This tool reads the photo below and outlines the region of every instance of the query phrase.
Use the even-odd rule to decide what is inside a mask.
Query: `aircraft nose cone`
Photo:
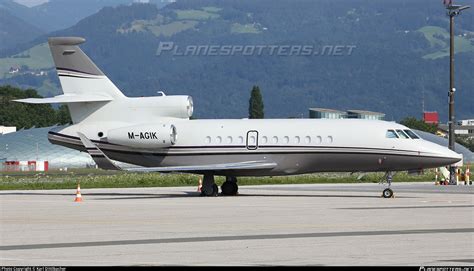
[[[444,165],[449,165],[454,164],[462,160],[463,158],[462,154],[457,153],[445,147],[439,146],[438,144],[437,148],[438,147],[437,151],[440,161],[444,163]]]
[[[462,160],[463,158],[462,154],[457,153],[451,150],[444,146],[431,142],[426,142],[426,141],[421,144],[423,149],[424,149],[427,156],[424,161],[426,167],[438,167],[451,165],[456,163]]]
[[[463,158],[462,154],[460,154],[448,149],[448,153],[447,153],[446,157],[450,162],[452,164],[456,163],[462,160]]]

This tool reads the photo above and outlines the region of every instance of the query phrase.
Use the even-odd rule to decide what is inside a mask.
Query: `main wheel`
[[[225,181],[221,187],[222,193],[229,196],[236,195],[238,191],[238,186],[235,182]]]
[[[215,184],[214,183],[209,191],[207,191],[207,190],[203,188],[201,194],[203,196],[207,196],[209,197],[214,196],[218,196],[218,186]]]
[[[392,198],[393,196],[393,191],[389,188],[385,188],[387,189],[383,190],[383,194],[382,194],[384,198]]]

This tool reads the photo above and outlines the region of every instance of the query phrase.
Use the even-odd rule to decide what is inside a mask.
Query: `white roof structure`
[[[49,168],[62,168],[66,167],[71,168],[84,168],[90,166],[95,166],[95,163],[89,155],[89,154],[61,146],[51,144],[48,140],[48,131],[55,128],[60,129],[66,127],[64,126],[24,129],[16,132],[0,135],[0,162],[9,161],[49,161]]]

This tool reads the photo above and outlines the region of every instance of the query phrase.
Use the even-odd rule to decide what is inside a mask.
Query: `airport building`
[[[2,135],[14,132],[16,131],[16,127],[12,126],[8,127],[10,126],[0,126],[0,135]]]
[[[463,120],[457,121],[456,125],[454,127],[454,133],[457,135],[462,135],[470,137],[474,137],[474,119],[466,119],[468,120]],[[438,127],[441,131],[447,134],[449,129],[449,128],[448,124],[439,124]]]
[[[347,114],[346,112],[332,109],[318,108],[310,108],[309,111],[309,116],[310,118],[327,119],[337,119],[346,118]]]
[[[435,111],[431,112],[425,111],[423,113],[423,121],[428,124],[433,124],[438,125],[439,123],[439,114]]]
[[[89,155],[89,154],[57,145],[51,144],[48,140],[47,135],[49,131],[56,128],[60,129],[63,127],[57,126],[52,127],[24,129],[18,131],[5,134],[0,134],[0,170],[7,171],[46,171],[50,169],[79,168],[95,167],[95,163]]]
[[[331,109],[319,108],[309,108],[309,118],[328,119],[336,119],[349,118],[360,119],[379,120],[383,120],[386,114],[382,113],[363,110],[351,110],[343,111]]]
[[[376,120],[384,120],[385,116],[385,114],[383,113],[368,111],[362,110],[347,110],[347,118],[361,119]]]

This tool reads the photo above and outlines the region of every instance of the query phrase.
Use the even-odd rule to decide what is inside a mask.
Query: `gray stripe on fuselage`
[[[354,147],[322,146],[295,146],[287,145],[277,146],[273,145],[265,146],[259,146],[259,148],[255,150],[249,150],[244,146],[172,146],[168,148],[152,150],[145,149],[131,148],[124,146],[112,144],[106,142],[93,140],[94,143],[98,144],[100,149],[104,151],[133,152],[131,153],[149,154],[160,155],[158,154],[175,155],[212,154],[244,154],[255,153],[259,154],[282,153],[328,153],[326,152],[335,153],[351,153],[387,155],[394,155],[394,151],[397,155],[414,156],[420,156],[436,158],[436,156],[429,156],[429,153],[420,153],[417,151],[376,148]],[[70,144],[78,145],[82,149],[83,146],[78,137],[66,136],[56,133],[50,133],[48,137],[56,143],[59,141],[63,141]]]

